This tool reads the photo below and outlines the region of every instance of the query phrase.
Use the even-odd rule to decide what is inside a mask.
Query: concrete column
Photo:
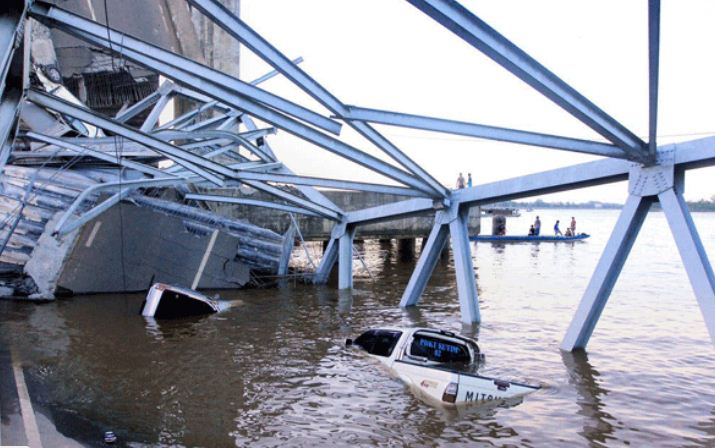
[[[406,238],[404,239],[398,239],[398,253],[402,261],[410,261],[414,259],[415,253],[415,238]]]
[[[351,289],[353,286],[352,264],[353,266],[353,241],[355,233],[355,227],[348,227],[344,233],[339,238],[339,258],[338,267],[339,271],[338,288],[341,289]]]
[[[585,348],[589,340],[636,238],[653,201],[653,197],[642,197],[630,195],[620,214],[618,220],[572,320],[561,346],[562,350],[571,351]]]

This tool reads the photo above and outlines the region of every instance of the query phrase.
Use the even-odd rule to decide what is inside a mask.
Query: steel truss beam
[[[644,160],[647,155],[645,142],[603,111],[590,101],[472,13],[454,0],[406,0],[410,3],[503,67],[613,143],[627,152],[629,156],[637,160]]]
[[[57,138],[33,132],[28,132],[23,135],[28,139],[53,145],[70,150],[78,154],[90,156],[104,161],[122,166],[156,177],[165,177],[171,174],[155,168],[151,166],[127,160],[112,154],[73,144]]]
[[[676,185],[659,192],[656,196],[639,197],[631,194],[624,207],[564,338],[560,348],[570,351],[585,348],[592,334],[645,218],[652,203],[658,200],[667,219],[707,327],[712,341],[715,345],[715,276],[681,191],[684,173],[675,174],[681,178],[676,180]]]
[[[649,26],[649,133],[648,150],[652,157],[656,156],[657,143],[656,141],[658,106],[658,86],[659,72],[660,40],[660,0],[649,0],[648,22]]]
[[[623,208],[585,292],[560,348],[569,351],[585,348],[612,290],[651,206],[653,199],[630,195]]]
[[[219,186],[223,186],[223,180],[213,172],[230,177],[234,174],[233,171],[215,162],[203,158],[181,148],[167,143],[143,132],[135,130],[115,121],[101,117],[92,112],[46,94],[32,90],[27,93],[27,99],[38,105],[91,124],[109,131],[150,148],[155,151],[167,157],[207,180]]]
[[[476,206],[498,202],[612,183],[627,180],[633,164],[620,159],[605,159],[522,176],[495,182],[477,185],[472,188],[463,189],[453,192],[451,199],[453,203],[469,206]],[[426,213],[435,208],[435,204],[431,200],[419,198],[346,213],[347,223],[358,225],[393,220]],[[665,146],[660,149],[674,151],[674,163],[677,170],[688,170],[715,165],[715,137],[709,137],[686,142]]]
[[[112,41],[107,40],[107,29],[103,26],[66,12],[57,7],[41,8],[36,5],[32,11],[37,19],[95,45],[112,50],[122,49],[122,55],[127,58],[161,73],[170,78],[185,85],[189,85],[217,100],[221,101],[325,149],[373,171],[404,184],[423,191],[426,195],[435,194],[432,190],[412,175],[381,160],[290,118],[272,109],[250,100],[227,89],[213,77],[204,78],[185,67],[192,61],[186,62],[180,66],[172,66],[164,61],[177,55],[158,48],[153,48],[150,55],[138,53],[128,49],[126,39],[132,39],[115,31],[109,30]],[[85,30],[92,30],[91,34]]]
[[[430,117],[349,106],[345,118],[351,120],[357,120],[388,125],[467,136],[548,148],[558,149],[607,157],[626,158],[626,154],[619,148],[612,145],[591,141],[491,126]]]
[[[132,60],[143,65],[141,55],[150,55],[160,51],[164,62],[176,67],[182,67],[193,72],[200,77],[211,79],[237,94],[262,103],[282,112],[300,119],[315,126],[338,135],[341,127],[339,123],[260,88],[178,55],[114,30],[96,22],[82,18],[65,10],[55,7],[50,4],[38,1],[31,8],[31,14],[36,18],[53,26],[83,20],[82,28],[65,30],[72,34],[76,30],[80,30],[84,34],[111,40],[113,44],[108,50],[113,51],[119,51],[124,58]]]
[[[345,116],[347,109],[339,100],[266,40],[217,1],[213,0],[187,0],[210,19],[268,63],[303,90],[331,111],[339,116]],[[351,127],[415,175],[432,190],[432,193],[446,198],[449,194],[448,190],[383,136],[365,123],[348,121]]]
[[[469,207],[462,208],[456,207],[450,210],[437,212],[435,216],[435,223],[432,229],[401,299],[400,306],[405,307],[415,306],[422,295],[441,255],[443,249],[449,236],[451,240],[455,264],[455,272],[460,308],[461,319],[463,323],[468,324],[478,323],[481,319],[479,310],[478,297],[468,232],[468,223]]]
[[[225,203],[243,205],[247,205],[259,207],[275,209],[291,213],[296,213],[316,217],[322,217],[322,215],[303,208],[257,200],[225,196],[217,195],[195,194],[186,194],[185,199],[190,200]]]

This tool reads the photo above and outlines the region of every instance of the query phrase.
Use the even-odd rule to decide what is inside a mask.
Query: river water
[[[138,316],[142,295],[76,297],[42,305],[0,302],[0,333],[4,344],[23,365],[36,406],[52,418],[61,432],[92,444],[109,428],[130,446],[582,446],[715,446],[715,354],[663,214],[651,212],[584,355],[563,354],[558,347],[619,212],[608,210],[539,210],[508,220],[509,233],[525,233],[537,212],[548,230],[556,218],[565,223],[576,215],[579,230],[594,235],[584,242],[498,245],[484,242],[472,245],[483,323],[475,328],[460,325],[453,265],[449,258],[439,264],[419,307],[406,311],[397,306],[415,262],[402,261],[395,247],[369,241],[360,247],[373,278],[356,262],[355,289],[341,293],[332,285],[321,287],[291,285],[278,289],[248,290],[221,293],[237,303],[226,312],[204,318],[151,323]],[[516,406],[455,412],[426,405],[359,352],[344,349],[344,340],[369,327],[384,325],[440,327],[477,337],[488,359],[481,373],[545,386]],[[701,213],[694,217],[709,254],[715,254],[715,214]],[[483,230],[490,229],[489,219],[483,219]]]

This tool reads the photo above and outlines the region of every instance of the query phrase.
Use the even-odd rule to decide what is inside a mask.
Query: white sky
[[[477,123],[603,141],[600,136],[404,0],[242,0],[241,17],[290,58],[304,56],[303,69],[346,104],[467,121]],[[647,0],[498,0],[462,0],[462,4],[638,135],[646,139],[648,129]],[[715,42],[715,2],[707,0],[662,1],[659,143],[690,140],[715,133],[715,53],[709,43]],[[375,127],[446,186],[453,187],[458,171],[471,172],[478,184],[594,159],[580,154],[383,126]],[[281,131],[269,140],[283,162],[301,174],[389,183],[384,179]],[[620,202],[626,198],[624,183],[550,195],[545,200],[598,200]],[[689,172],[686,193],[688,199],[710,198],[715,192],[709,177],[715,174],[715,167]],[[276,78],[264,83],[262,87],[324,113],[324,109],[284,78]],[[271,69],[243,47],[241,77],[249,81]],[[340,138],[374,155],[384,156],[345,125]]]

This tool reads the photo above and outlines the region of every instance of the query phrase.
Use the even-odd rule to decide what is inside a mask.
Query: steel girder
[[[634,164],[621,159],[605,159],[517,177],[500,181],[478,185],[453,192],[451,202],[469,206],[476,206],[498,202],[612,183],[626,180],[630,171]],[[393,220],[425,213],[435,209],[434,202],[420,198],[349,212],[346,216],[347,222],[358,225]],[[687,170],[715,165],[715,136],[662,147],[674,151],[676,169]]]
[[[36,141],[45,143],[70,150],[78,154],[85,155],[128,168],[156,177],[161,177],[170,176],[171,174],[148,165],[124,159],[119,155],[98,151],[91,148],[76,145],[60,139],[30,131],[24,134],[24,137]]]
[[[612,145],[591,141],[558,136],[465,122],[372,109],[349,106],[345,118],[349,119],[402,127],[460,135],[548,148],[558,149],[601,156],[619,158],[626,158],[626,154],[619,148]]]
[[[249,199],[237,197],[233,197],[217,195],[197,194],[187,194],[184,199],[209,202],[215,202],[253,206],[273,209],[292,213],[296,213],[314,217],[323,217],[319,214],[303,208],[274,203],[258,200]]]
[[[658,102],[658,94],[660,43],[660,0],[649,0],[648,27],[649,25],[649,131],[648,150],[651,156],[655,158],[657,146],[656,138],[657,128]]]
[[[219,186],[223,185],[223,179],[214,173],[229,177],[233,176],[233,171],[220,164],[203,158],[181,148],[167,143],[143,132],[135,130],[123,124],[110,119],[101,117],[90,111],[43,93],[32,90],[27,93],[27,99],[40,106],[48,108],[109,131],[150,148],[163,155],[209,181]]]
[[[538,62],[475,15],[454,0],[406,0],[410,3],[535,89],[626,152],[631,159],[642,161],[647,161],[646,143]]]
[[[168,51],[163,51],[162,60],[170,65],[183,67],[204,78],[209,78],[242,96],[262,103],[282,112],[300,119],[315,126],[335,134],[339,134],[341,126],[339,123],[283,98],[250,84]],[[109,39],[114,43],[108,50],[120,52],[124,58],[134,60],[134,55],[156,53],[160,48],[114,30],[108,31],[107,27],[91,20],[84,19],[80,29],[90,35],[100,35],[105,39]],[[47,3],[38,1],[31,6],[31,15],[36,18],[51,25],[62,23],[75,22],[81,17]],[[144,64],[137,60],[133,62]]]
[[[238,181],[248,180],[283,183],[298,186],[309,186],[341,190],[348,190],[407,196],[421,196],[421,194],[413,190],[402,187],[353,181],[345,181],[341,180],[303,176],[291,174],[283,174],[279,172],[261,173],[236,172],[235,177]]]
[[[190,4],[199,10],[228,33],[241,42],[312,97],[338,116],[345,116],[347,109],[338,99],[251,28],[218,2],[214,0],[188,0]],[[433,193],[446,198],[450,192],[417,164],[384,137],[366,123],[348,121],[348,124],[363,136],[416,176],[431,189]]]
[[[195,72],[192,61],[186,61],[178,67],[164,62],[177,55],[154,47],[150,55],[132,51],[128,48],[127,43],[130,38],[115,31],[109,31],[113,44],[107,39],[107,29],[91,21],[74,15],[55,7],[51,7],[45,12],[39,9],[33,9],[34,17],[88,42],[114,51],[122,44],[122,55],[126,58],[159,72],[172,79],[185,85],[189,85],[216,100],[220,101],[258,118],[342,157],[403,184],[423,191],[427,195],[435,195],[433,191],[413,175],[327,135],[288,117],[270,108],[239,95],[227,89],[213,77],[204,78]],[[91,34],[85,30],[94,30]]]
[[[16,126],[22,99],[22,92],[25,88],[26,76],[25,58],[28,51],[24,41],[28,40],[27,36],[22,36],[25,29],[25,20],[27,9],[27,2],[23,0],[7,0],[0,11],[0,170],[4,167],[12,149],[8,141]]]

